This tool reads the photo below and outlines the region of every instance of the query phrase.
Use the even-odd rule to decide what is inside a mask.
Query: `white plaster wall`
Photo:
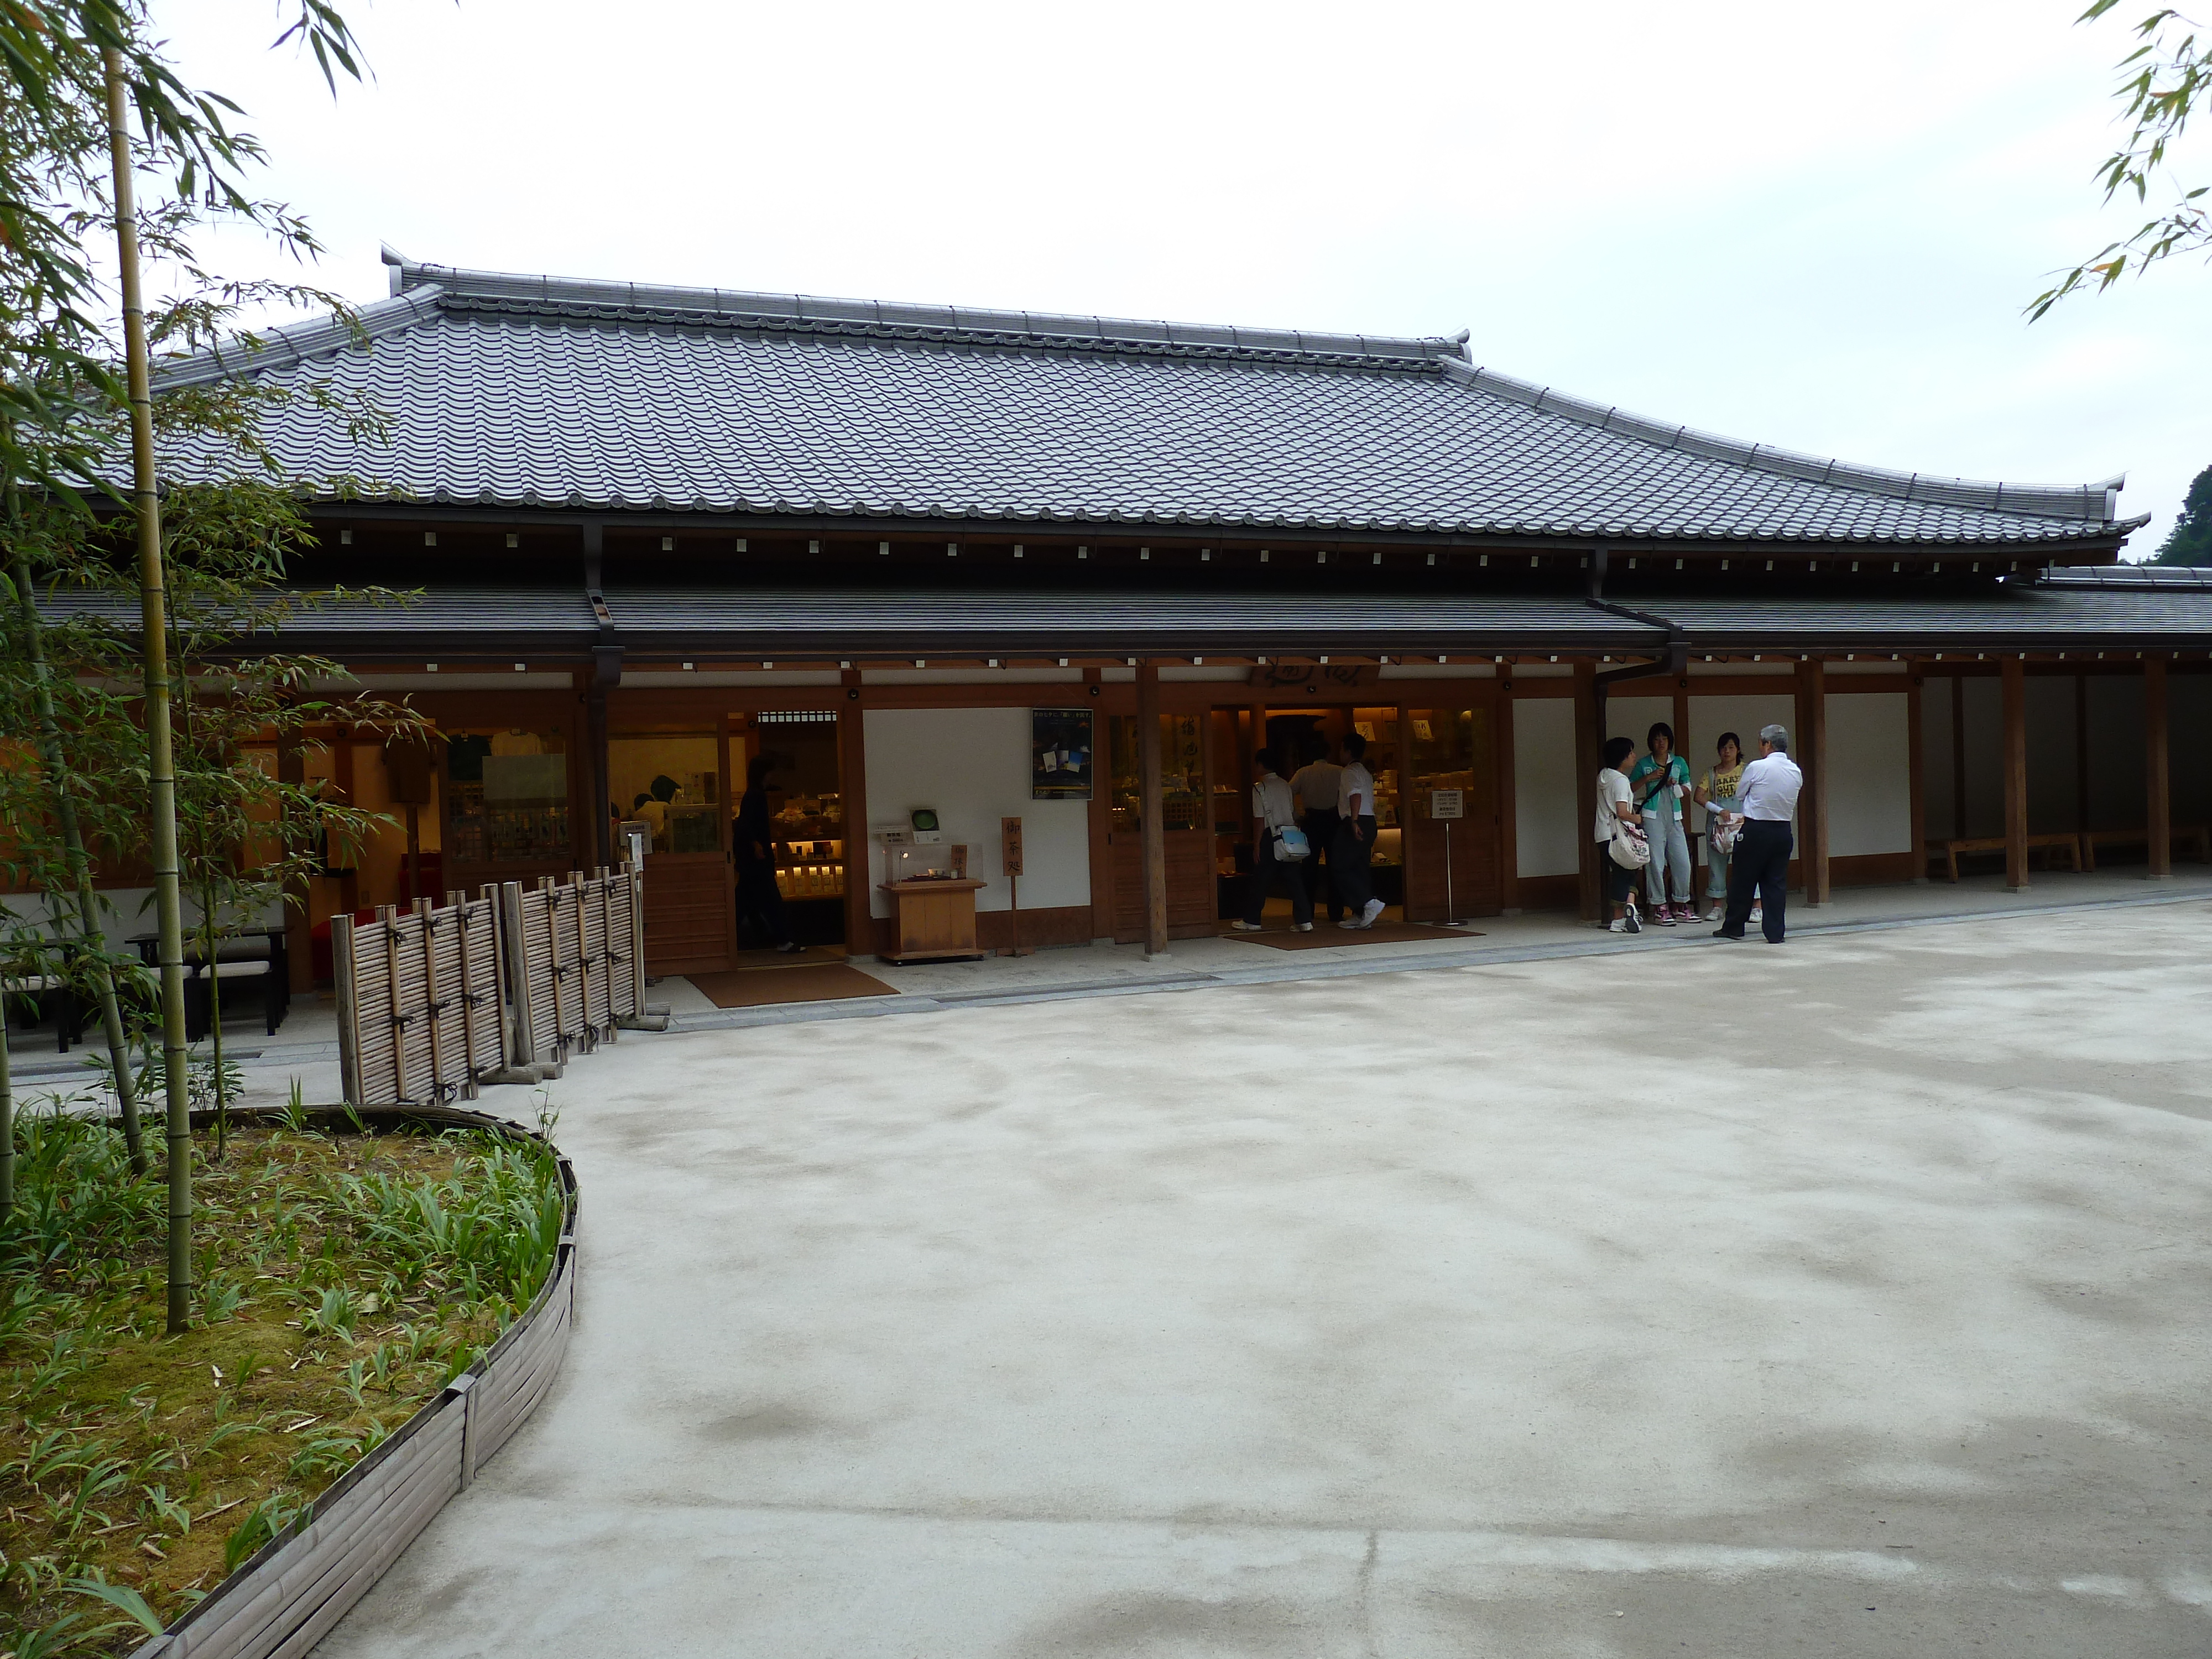
[[[1513,703],[1516,875],[1535,877],[1577,873],[1580,867],[1580,837],[1586,829],[1580,822],[1574,751],[1574,698],[1547,696],[1514,699]]]
[[[1024,910],[1090,903],[1088,804],[1081,801],[1041,801],[1031,799],[1030,712],[1025,708],[970,709],[869,709],[863,715],[869,826],[904,821],[911,809],[927,806],[938,811],[946,845],[968,843],[970,875],[990,884],[976,893],[978,910],[1008,909],[1009,894],[1000,857],[1000,818],[1017,815],[1024,820],[1024,872],[1019,881]],[[884,878],[884,852],[870,836],[871,914],[889,915],[889,901],[874,885]]]
[[[1653,724],[1660,722],[1673,723],[1674,702],[1671,696],[1616,696],[1607,699],[1607,738],[1626,736],[1635,743],[1638,758],[1645,752],[1647,733]]]
[[[125,941],[134,934],[153,932],[158,924],[150,887],[100,888],[96,895],[105,906],[98,921],[110,950],[127,950]],[[51,921],[43,896],[34,894],[0,895],[0,909],[46,929]],[[260,926],[282,925],[282,906],[270,904],[261,915]],[[182,911],[187,930],[198,925],[201,912],[187,897]],[[76,922],[73,907],[70,913],[69,928],[73,934]]]
[[[1910,698],[1905,692],[1839,695],[1832,689],[1827,699],[1827,808],[1831,858],[1911,851]]]
[[[1795,698],[1790,693],[1702,696],[1693,690],[1690,702],[1690,731],[1683,744],[1684,757],[1691,764],[1693,781],[1715,762],[1718,737],[1725,731],[1737,733],[1746,760],[1758,757],[1758,732],[1765,724],[1780,724],[1790,730],[1793,743],[1796,740]],[[1692,811],[1692,827],[1703,827],[1704,812]]]

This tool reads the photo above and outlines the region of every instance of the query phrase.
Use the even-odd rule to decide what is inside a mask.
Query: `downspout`
[[[613,864],[613,827],[609,811],[611,792],[607,698],[609,690],[621,682],[624,652],[604,593],[603,524],[589,520],[582,526],[586,595],[594,615],[597,630],[592,649],[592,670],[586,692],[588,763],[586,773],[592,789],[592,854],[595,868]]]
[[[1668,635],[1663,672],[1676,678],[1686,673],[1691,645],[1686,628],[1672,619],[1608,601],[1603,596],[1604,580],[1607,571],[1608,549],[1595,548],[1589,561],[1585,602],[1596,610],[1662,630]],[[1607,688],[1612,683],[1650,677],[1663,669],[1661,662],[1649,661],[1599,672],[1594,677],[1599,744],[1602,744],[1605,735]]]

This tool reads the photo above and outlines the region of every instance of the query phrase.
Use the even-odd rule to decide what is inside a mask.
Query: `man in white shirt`
[[[1334,878],[1334,843],[1337,836],[1339,789],[1341,768],[1329,761],[1327,744],[1316,735],[1308,763],[1290,777],[1289,786],[1297,799],[1300,825],[1309,840],[1310,855],[1300,874],[1310,902],[1316,898],[1323,879],[1322,866],[1325,857],[1330,863],[1328,907],[1331,921],[1341,921],[1344,901]]]
[[[1370,929],[1386,906],[1373,894],[1370,866],[1376,831],[1374,781],[1364,761],[1366,739],[1356,732],[1344,739],[1345,764],[1340,775],[1338,811],[1340,822],[1335,851],[1332,856],[1331,877],[1336,890],[1352,911],[1339,925],[1350,929]]]
[[[1741,941],[1755,896],[1761,902],[1763,935],[1771,945],[1784,942],[1788,866],[1793,849],[1792,820],[1803,776],[1789,755],[1786,727],[1770,724],[1759,732],[1759,757],[1744,768],[1739,793],[1744,822],[1732,864],[1728,910],[1713,938]]]
[[[1261,931],[1265,904],[1279,879],[1288,879],[1296,932],[1312,932],[1312,903],[1296,862],[1284,859],[1276,830],[1297,828],[1291,787],[1279,774],[1277,757],[1272,749],[1262,748],[1255,754],[1252,811],[1255,823],[1255,844],[1243,915],[1232,924],[1236,932]]]

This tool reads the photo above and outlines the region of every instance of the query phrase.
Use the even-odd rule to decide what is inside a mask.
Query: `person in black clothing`
[[[782,899],[775,881],[773,829],[769,816],[767,784],[774,765],[769,757],[762,754],[748,762],[745,788],[733,825],[733,847],[737,880],[738,919],[741,924],[749,918],[757,919],[774,949],[785,953],[798,953],[804,949],[790,937]]]

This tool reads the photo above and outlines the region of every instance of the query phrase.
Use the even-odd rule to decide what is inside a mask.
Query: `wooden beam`
[[[1167,955],[1167,892],[1162,775],[1160,687],[1158,663],[1147,659],[1137,669],[1139,744],[1140,772],[1141,848],[1145,885],[1146,953],[1147,959]]]
[[[2006,850],[2006,884],[2008,890],[2023,890],[2028,884],[2028,823],[2027,776],[2027,747],[2024,664],[2017,654],[2005,656],[2002,663],[2003,787]]]
[[[1830,892],[1826,770],[1827,752],[1825,662],[1816,659],[1800,662],[1797,671],[1796,758],[1805,777],[1798,809],[1799,856],[1805,902],[1814,907],[1828,902]]]
[[[1522,908],[1517,872],[1517,806],[1513,696],[1509,678],[1492,701],[1492,745],[1495,769],[1496,839],[1500,863],[1500,906],[1506,915],[1518,914]]]
[[[2169,879],[2172,874],[2168,685],[2167,664],[2162,657],[2147,657],[2144,665],[2144,708],[2146,800],[2149,879]]]
[[[1092,710],[1092,784],[1088,811],[1091,927],[1091,939],[1097,943],[1112,943],[1116,936],[1115,859],[1111,840],[1111,716],[1097,693],[1102,685],[1102,671],[1094,666],[1083,669],[1085,697]]]
[[[867,805],[865,740],[865,693],[859,701],[848,697],[839,705],[837,726],[839,771],[844,836],[844,902],[846,949],[852,956],[874,955],[876,945],[872,909],[873,866]],[[848,692],[860,689],[862,677],[857,669],[841,672],[841,688]],[[732,778],[732,793],[739,789],[744,761],[735,762],[739,776]],[[728,720],[720,723],[726,733]]]
[[[1599,728],[1599,705],[1595,678],[1595,665],[1583,659],[1572,664],[1575,709],[1577,814],[1575,832],[1579,852],[1579,909],[1583,921],[1603,920],[1601,859],[1609,855],[1592,838],[1596,807],[1596,775],[1601,762],[1602,734]]]

